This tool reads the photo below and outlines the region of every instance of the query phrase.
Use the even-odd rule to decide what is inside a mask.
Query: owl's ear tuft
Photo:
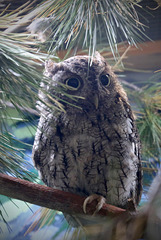
[[[95,58],[97,58],[97,60],[101,61],[105,61],[104,57],[97,51],[95,53]]]
[[[56,63],[49,59],[50,60],[45,61],[45,71],[50,72],[51,72],[56,64]]]

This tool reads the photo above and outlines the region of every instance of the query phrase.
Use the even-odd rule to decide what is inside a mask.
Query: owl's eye
[[[110,83],[110,75],[106,74],[107,75],[102,75],[100,76],[100,80],[103,86],[108,86]]]
[[[72,89],[70,90],[78,90],[80,86],[80,80],[78,78],[74,77],[70,78],[66,80],[66,85]]]

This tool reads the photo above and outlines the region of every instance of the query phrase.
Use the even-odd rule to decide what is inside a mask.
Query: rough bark
[[[44,207],[72,214],[74,213],[77,214],[84,214],[83,209],[83,205],[85,198],[80,196],[45,186],[38,184],[37,184],[24,180],[13,177],[0,173],[0,194],[13,198],[14,198]],[[126,212],[125,210],[108,204],[104,204],[102,208],[99,212],[99,215],[115,217]],[[89,206],[89,208],[87,204],[87,213],[90,215],[95,211],[97,202],[93,201]]]
[[[85,198],[77,195],[62,191],[58,190],[52,188],[13,177],[0,173],[0,194],[13,198],[14,198],[44,207],[72,214],[84,214],[83,209],[83,205]],[[98,239],[128,240],[135,240],[139,239],[143,237],[147,226],[148,210],[143,210],[132,214],[124,209],[119,208],[109,204],[104,204],[101,210],[97,214],[100,216],[106,216],[110,217],[111,224],[110,230],[106,220],[102,223],[96,225],[91,232],[90,226],[85,228],[92,239]],[[87,206],[87,214],[92,215],[96,208],[97,202],[98,201],[94,201]],[[109,231],[112,235],[110,239]]]

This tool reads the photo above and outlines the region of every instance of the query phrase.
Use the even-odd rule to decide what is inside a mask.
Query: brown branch
[[[65,192],[58,190],[45,186],[39,184],[31,183],[31,182],[13,177],[0,173],[0,194],[13,198],[14,198],[44,207],[51,209],[53,209],[71,214],[84,214],[83,209],[83,205],[85,198],[71,193]],[[141,211],[131,215],[128,211],[114,206],[109,204],[104,204],[102,208],[98,213],[98,215],[111,217],[114,221],[111,227],[113,234],[113,240],[119,239],[120,240],[136,240],[143,237],[147,224],[148,214],[148,210]],[[109,238],[103,238],[109,234],[109,229],[106,221],[102,224],[98,224],[90,232],[90,226],[86,226],[86,231],[90,234],[96,233],[94,239],[98,239],[104,240]],[[87,208],[87,214],[92,215],[96,208],[97,202],[93,201]]]
[[[72,213],[77,214],[84,214],[83,209],[83,205],[85,198],[74,194],[55,189],[45,186],[38,184],[37,184],[24,180],[13,177],[0,173],[0,194],[13,198],[24,201],[44,207],[72,214]],[[125,213],[126,211],[125,210],[108,204],[104,204],[101,210],[99,211],[99,215],[106,216],[115,217]],[[97,202],[93,201],[89,206],[89,208],[87,205],[87,212],[90,216],[95,211]]]

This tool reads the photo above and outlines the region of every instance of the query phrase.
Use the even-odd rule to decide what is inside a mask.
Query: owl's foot
[[[106,201],[106,199],[102,196],[95,194],[93,194],[91,195],[85,199],[85,200],[83,204],[83,210],[85,214],[86,212],[86,208],[87,204],[90,204],[93,200],[97,200],[98,204],[97,203],[96,209],[93,214],[93,217],[98,211],[99,213],[99,211],[102,207],[103,205]]]

